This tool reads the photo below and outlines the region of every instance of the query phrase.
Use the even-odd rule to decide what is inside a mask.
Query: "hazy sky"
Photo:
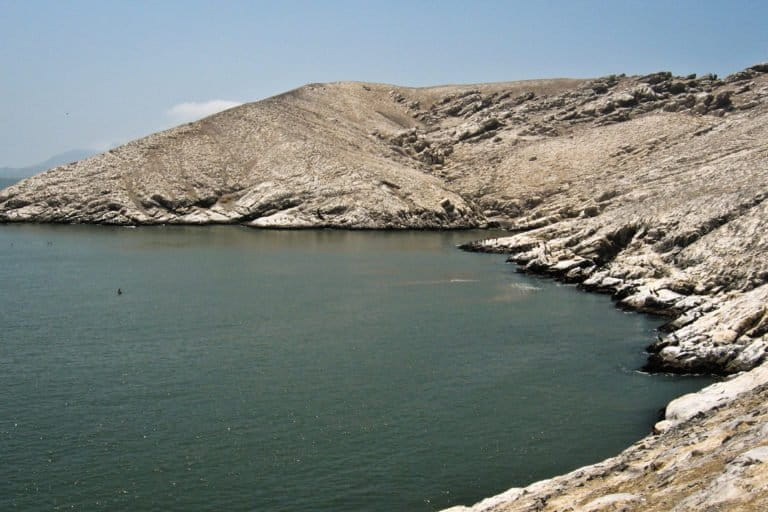
[[[715,72],[722,76],[768,58],[768,1],[647,0],[405,1],[258,1],[0,0],[0,166],[21,166],[41,161],[56,153],[76,148],[103,149],[238,103],[257,100],[309,82],[357,80],[413,85],[497,81],[549,77],[586,77],[625,72],[630,75],[668,69],[677,74]]]

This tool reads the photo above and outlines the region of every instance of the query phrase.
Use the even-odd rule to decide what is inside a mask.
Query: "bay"
[[[615,309],[608,298],[514,272],[502,256],[463,253],[455,245],[489,235],[482,232],[257,231],[232,226],[127,228],[85,226],[0,225],[0,387],[0,510],[242,510],[427,511],[463,504],[609,457],[647,433],[665,402],[711,382],[705,378],[644,375],[636,371],[660,320]]]

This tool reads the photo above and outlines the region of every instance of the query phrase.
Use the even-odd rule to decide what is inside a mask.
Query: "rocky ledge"
[[[717,285],[710,287],[705,280],[693,281],[686,269],[666,263],[661,257],[650,266],[644,234],[626,226],[597,237],[598,230],[587,230],[588,237],[553,237],[549,228],[466,244],[464,250],[510,254],[509,261],[518,264],[520,271],[550,276],[561,281],[577,284],[585,290],[611,294],[619,307],[670,317],[650,347],[646,371],[684,373],[713,373],[727,376],[723,381],[672,401],[650,434],[615,457],[524,488],[514,488],[469,507],[452,507],[449,512],[532,511],[582,512],[619,511],[749,511],[768,510],[768,363],[765,356],[768,337],[767,284],[752,285],[741,280],[744,267],[722,269]],[[738,240],[720,240],[734,245],[733,255],[748,250]],[[736,286],[727,286],[723,276],[730,272]]]
[[[508,229],[511,236],[472,243],[465,249],[506,253],[524,271],[548,275],[593,291],[612,294],[620,307],[669,317],[662,333],[650,344],[646,371],[742,375],[681,402],[696,414],[680,414],[674,401],[655,433],[615,458],[524,489],[514,489],[471,510],[768,510],[765,463],[768,438],[765,409],[768,339],[768,64],[759,64],[722,79],[714,75],[677,77],[666,71],[643,76],[613,75],[591,80],[545,80],[416,89],[354,82],[310,85],[137,140],[103,154],[50,170],[0,191],[0,222],[45,222],[129,225],[237,223],[260,228],[450,229],[494,226]]]
[[[768,511],[768,368],[763,367],[726,382],[715,384],[698,393],[682,397],[670,403],[666,410],[668,419],[658,424],[654,434],[639,441],[617,456],[548,480],[541,481],[524,488],[514,488],[469,507],[454,507],[444,512],[510,512],[514,511],[603,512]]]

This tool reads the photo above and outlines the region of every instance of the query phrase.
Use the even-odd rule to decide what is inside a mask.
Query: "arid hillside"
[[[420,108],[429,108],[436,102],[475,88],[472,97],[497,97],[501,90],[513,95],[533,91],[543,95],[559,92],[577,83],[573,81],[545,81],[514,84],[495,84],[472,87],[441,87],[429,89],[404,89],[386,85],[355,83],[312,84],[259,102],[244,105],[198,121],[140,139],[90,159],[57,168],[23,182],[0,194],[0,220],[73,223],[138,224],[179,223],[185,224],[230,223],[275,227],[426,228],[479,226],[485,222],[474,204],[464,200],[436,171],[454,144],[438,149],[412,146],[410,134],[423,132],[434,125],[420,120]],[[446,127],[465,117],[457,114],[439,124]]]
[[[643,77],[606,77],[594,80],[547,80],[415,89],[364,83],[313,84],[140,139],[100,155],[51,170],[4,191],[0,197],[0,221],[130,224],[185,223],[237,223],[270,227],[437,228],[477,227],[494,223],[526,229],[577,217],[635,213],[639,204],[643,215],[663,220],[664,210],[684,200],[695,208],[703,194],[734,201],[757,177],[753,169],[736,171],[732,167],[759,160],[766,92],[764,69],[759,66],[719,81],[712,76],[676,78],[665,72]]]

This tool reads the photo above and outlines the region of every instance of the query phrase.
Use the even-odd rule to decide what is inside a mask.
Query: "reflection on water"
[[[542,288],[531,284],[523,283],[506,283],[506,285],[497,287],[497,293],[490,298],[489,300],[493,302],[507,302],[521,300],[526,298],[531,294],[541,290]]]

